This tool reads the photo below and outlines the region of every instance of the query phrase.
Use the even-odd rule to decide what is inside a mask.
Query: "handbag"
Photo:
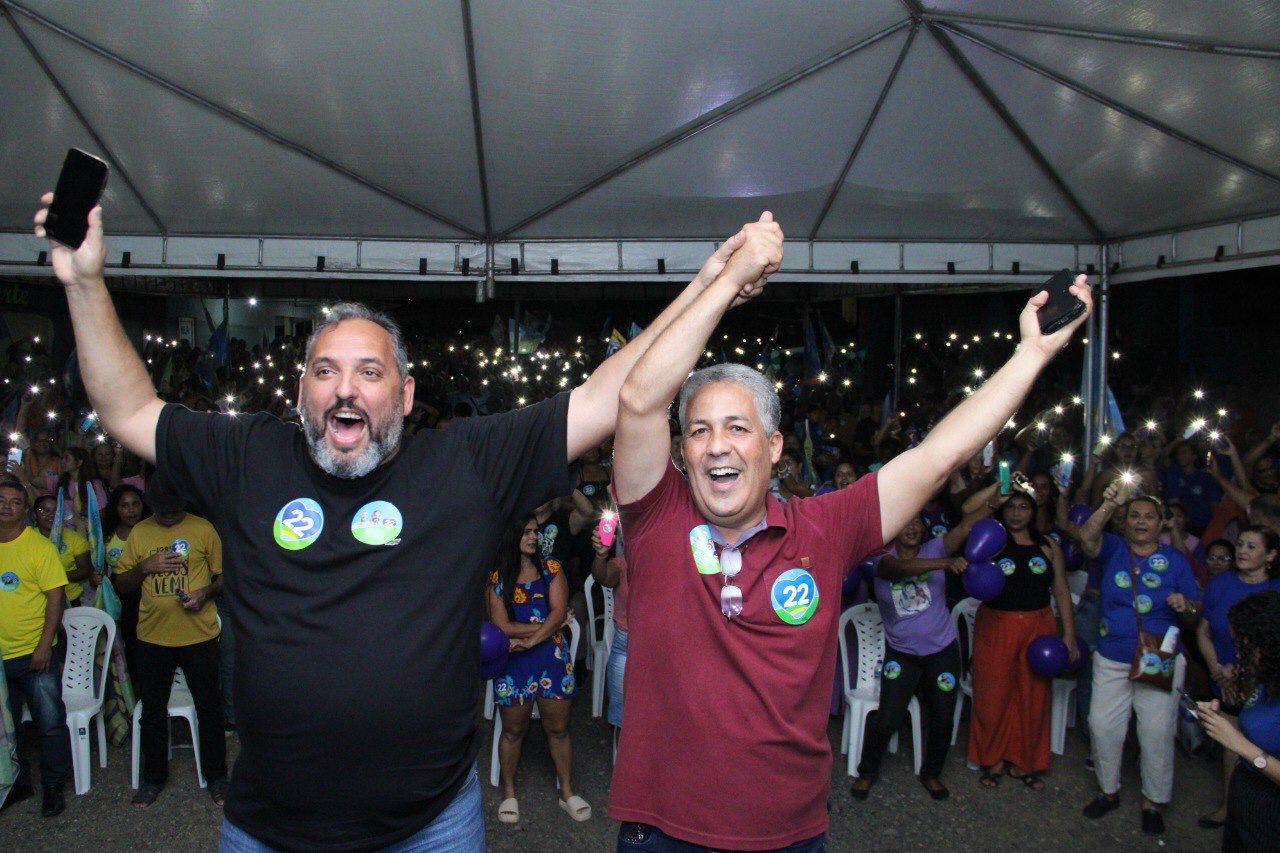
[[[1172,691],[1177,651],[1167,652],[1161,650],[1163,636],[1147,632],[1142,627],[1141,615],[1138,610],[1137,601],[1137,586],[1139,582],[1139,570],[1136,556],[1130,552],[1131,562],[1131,590],[1133,598],[1133,606],[1137,627],[1137,644],[1128,677],[1130,681],[1144,682],[1167,692]]]

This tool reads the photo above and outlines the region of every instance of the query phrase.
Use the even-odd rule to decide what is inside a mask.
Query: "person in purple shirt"
[[[973,524],[992,511],[985,505],[946,534],[925,541],[926,518],[912,518],[893,541],[891,549],[877,561],[872,588],[884,624],[886,651],[882,669],[879,711],[871,717],[858,769],[858,775],[849,792],[856,799],[865,800],[878,777],[882,758],[890,737],[900,728],[912,696],[919,696],[926,721],[927,737],[919,779],[935,800],[946,799],[950,791],[938,780],[949,749],[957,689],[962,671],[962,659],[957,635],[946,604],[945,573],[960,573],[968,566],[963,557],[952,557],[961,549]]]
[[[1164,510],[1157,498],[1143,495],[1130,499],[1130,486],[1118,478],[1107,488],[1102,504],[1078,531],[1083,553],[1102,562],[1100,638],[1093,660],[1093,678],[1089,722],[1100,794],[1084,808],[1084,816],[1097,819],[1119,806],[1120,768],[1130,717],[1136,715],[1142,785],[1142,828],[1145,834],[1162,834],[1164,827],[1161,810],[1172,798],[1178,696],[1185,673],[1185,658],[1179,653],[1167,662],[1174,682],[1172,692],[1128,677],[1136,649],[1140,622],[1142,631],[1161,636],[1184,620],[1192,626],[1199,617],[1200,591],[1188,560],[1180,551],[1159,542]],[[1103,531],[1113,514],[1122,507],[1123,537]]]
[[[1237,541],[1235,570],[1222,572],[1211,579],[1204,594],[1204,617],[1197,627],[1197,640],[1214,682],[1214,693],[1220,699],[1221,713],[1234,717],[1239,715],[1245,697],[1236,695],[1231,689],[1235,676],[1237,656],[1228,618],[1228,611],[1238,602],[1251,594],[1268,590],[1280,591],[1280,578],[1276,561],[1280,551],[1280,538],[1271,528],[1255,526],[1242,530]],[[1197,825],[1210,829],[1222,826],[1227,818],[1227,791],[1239,757],[1229,749],[1223,749],[1224,802],[1218,810],[1200,818]]]

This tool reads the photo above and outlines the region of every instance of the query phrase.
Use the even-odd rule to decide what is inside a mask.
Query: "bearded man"
[[[751,298],[762,288],[760,269],[742,261],[728,274],[725,263],[748,239],[742,231],[723,243],[689,285],[642,334],[604,363],[579,387],[532,406],[493,416],[455,420],[447,431],[424,430],[402,440],[403,415],[413,406],[414,384],[400,330],[389,317],[352,302],[335,305],[310,337],[297,393],[302,429],[265,414],[244,416],[198,413],[159,400],[144,366],[120,326],[103,278],[105,250],[101,207],[90,212],[88,237],[77,251],[51,242],[52,265],[67,294],[84,384],[105,429],[124,446],[158,468],[214,522],[224,542],[224,588],[237,645],[234,709],[242,747],[231,781],[221,842],[223,851],[298,849],[325,851],[378,849],[471,851],[484,849],[479,786],[474,770],[479,672],[479,607],[504,527],[574,486],[569,463],[613,433],[621,384],[641,353],[714,280],[737,282],[740,298]],[[35,214],[36,236],[45,237],[46,208]]]

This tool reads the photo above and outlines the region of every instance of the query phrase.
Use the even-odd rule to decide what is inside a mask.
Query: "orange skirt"
[[[1032,672],[1026,658],[1027,647],[1038,636],[1057,633],[1056,622],[1049,608],[1024,612],[1002,611],[983,606],[978,611],[974,630],[972,723],[968,751],[968,760],[985,768],[1006,761],[1026,773],[1039,773],[1049,769],[1050,754],[1051,680]]]

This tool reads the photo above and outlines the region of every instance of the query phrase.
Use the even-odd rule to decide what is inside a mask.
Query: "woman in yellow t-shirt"
[[[89,543],[85,537],[72,530],[64,529],[62,533],[62,544],[59,550],[59,557],[68,579],[66,590],[67,606],[78,606],[83,591],[82,582],[90,579],[92,572]],[[52,528],[57,508],[57,498],[50,495],[44,495],[37,499],[33,511],[37,529],[46,538],[51,538]]]
[[[105,547],[108,574],[114,576],[132,530],[137,523],[151,515],[143,500],[141,491],[131,484],[121,484],[112,491],[103,511],[103,535],[106,540]],[[137,643],[137,631],[141,594],[141,590],[123,591],[116,584],[116,591],[123,607],[118,626],[125,645],[127,662],[132,672],[134,668]]]

